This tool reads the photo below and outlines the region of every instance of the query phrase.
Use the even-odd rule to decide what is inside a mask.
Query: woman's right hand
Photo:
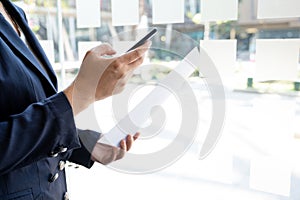
[[[147,42],[143,45],[136,49],[118,57],[106,58],[105,55],[112,55],[116,53],[109,44],[102,44],[92,49],[86,53],[77,76],[71,85],[67,88],[64,91],[72,107],[74,116],[86,108],[92,103],[110,96],[119,93],[123,90],[127,80],[131,77],[133,70],[137,68],[143,61],[145,52],[147,51],[151,44],[151,42]]]

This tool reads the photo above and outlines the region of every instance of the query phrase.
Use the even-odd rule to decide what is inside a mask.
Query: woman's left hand
[[[120,147],[117,147],[102,143],[96,143],[91,155],[92,160],[103,164],[106,165],[112,162],[120,159],[124,157],[126,152],[130,150],[134,141],[139,137],[140,133],[136,133],[135,135],[127,135],[126,139],[121,140],[120,145]]]

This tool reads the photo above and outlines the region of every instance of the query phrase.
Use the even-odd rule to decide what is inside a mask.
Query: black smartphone
[[[128,52],[137,48],[145,43],[146,41],[151,39],[157,32],[157,28],[153,28],[153,30],[152,28],[150,32],[149,32],[141,39],[134,45],[128,50],[126,51]]]

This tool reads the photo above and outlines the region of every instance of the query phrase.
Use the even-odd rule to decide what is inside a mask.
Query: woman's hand
[[[120,143],[120,147],[117,147],[101,143],[96,143],[96,144],[91,154],[91,157],[93,161],[96,161],[106,165],[112,162],[120,159],[123,158],[126,152],[129,151],[132,146],[133,142],[138,138],[140,134],[138,133],[137,132],[134,136],[130,135],[127,135],[126,139],[123,139]]]
[[[146,42],[145,44],[134,50],[118,57],[106,58],[105,55],[112,55],[116,53],[109,44],[103,44],[96,47],[87,52],[84,58],[77,76],[71,85],[67,88],[64,91],[73,109],[74,116],[86,108],[92,103],[118,93],[122,91],[128,79],[131,77],[133,70],[137,68],[143,61],[145,52],[146,52],[151,44],[151,42]]]

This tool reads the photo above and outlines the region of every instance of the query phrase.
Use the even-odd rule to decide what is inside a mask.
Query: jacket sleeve
[[[79,164],[86,167],[87,168],[91,168],[94,163],[95,162],[91,160],[91,154],[95,146],[101,135],[100,133],[95,131],[89,130],[85,130],[77,129],[78,135],[80,140],[81,148],[75,149],[73,150],[72,154],[69,159],[69,161]]]
[[[32,104],[24,110],[26,111],[19,114],[10,116],[7,121],[0,121],[0,175],[37,161],[48,156],[52,156],[56,153],[59,153],[60,149],[72,149],[80,147],[80,144],[75,126],[75,124],[72,109],[68,101],[63,92],[60,92],[40,102]]]

